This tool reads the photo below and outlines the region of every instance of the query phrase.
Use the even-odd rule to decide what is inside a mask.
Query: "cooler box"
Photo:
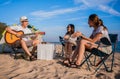
[[[52,60],[54,57],[54,44],[38,44],[37,51],[37,59],[50,60]]]

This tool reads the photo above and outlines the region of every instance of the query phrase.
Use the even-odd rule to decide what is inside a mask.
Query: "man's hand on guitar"
[[[16,33],[15,35],[20,38],[22,35],[20,33]]]
[[[37,32],[35,33],[37,37],[40,33],[40,35],[45,35],[45,32]]]

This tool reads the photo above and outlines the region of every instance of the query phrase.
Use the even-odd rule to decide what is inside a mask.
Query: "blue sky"
[[[29,19],[29,24],[34,26],[41,31],[45,31],[47,35],[43,36],[44,40],[50,42],[54,42],[59,41],[58,36],[62,36],[66,33],[66,29],[67,25],[71,23],[75,25],[76,32],[77,31],[81,31],[85,35],[86,35],[88,38],[91,33],[93,29],[94,28],[90,28],[88,24],[88,19],[89,15],[94,13],[98,15],[104,22],[104,25],[107,26],[108,29],[110,33],[118,33],[119,35],[119,41],[120,39],[120,0],[0,0],[0,22],[3,22],[7,24],[7,25],[18,24],[19,24],[19,18],[22,16],[27,16]]]

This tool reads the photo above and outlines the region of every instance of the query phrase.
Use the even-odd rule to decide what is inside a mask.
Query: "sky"
[[[115,33],[119,34],[119,38],[118,38],[120,41],[120,0],[0,0],[0,22],[6,23],[6,24],[10,26],[14,24],[20,24],[19,18],[22,16],[27,16],[29,20],[29,24],[35,26],[35,28],[40,30],[46,32],[46,35],[43,36],[43,40],[47,42],[59,42],[59,36],[64,36],[66,32],[66,28],[68,24],[74,24],[75,26],[75,30],[78,31],[82,32],[85,36],[89,37],[93,29],[94,28],[90,28],[88,24],[88,19],[89,15],[93,14],[97,14],[99,17],[99,18],[103,20],[105,26],[108,28],[110,34],[111,33]]]

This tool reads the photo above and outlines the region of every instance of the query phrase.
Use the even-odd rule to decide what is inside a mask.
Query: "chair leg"
[[[64,54],[64,47],[62,45],[62,50],[61,55],[63,58]]]
[[[15,54],[14,59],[17,59],[17,54],[16,53],[17,49],[13,48],[14,54]]]
[[[88,63],[89,61],[90,65],[94,66],[94,63],[93,65],[91,61],[88,57]],[[94,62],[95,64],[96,59],[95,57]],[[87,56],[88,56],[87,52],[86,55]]]
[[[109,72],[107,65],[106,67],[105,61],[106,61],[108,57],[104,57],[103,59],[101,56],[101,61],[99,62],[98,63],[96,66],[100,66],[96,68],[95,72],[99,71],[98,70],[102,65],[103,64],[107,72],[108,70]]]
[[[103,64],[106,70],[107,71],[108,71],[108,67],[106,66],[105,61],[107,58],[104,60],[103,59]]]
[[[112,72],[113,71],[112,67],[113,69],[114,61],[114,51],[112,54],[112,59],[111,66],[110,70],[107,70],[107,72]]]
[[[91,63],[91,62],[88,57],[88,61],[87,59],[86,61],[88,68],[88,70],[91,71],[90,66],[88,62],[90,62],[90,65]],[[86,59],[87,57],[88,55],[86,53],[85,58]]]
[[[95,66],[96,60],[96,56],[95,54],[94,62],[93,66]]]
[[[81,66],[87,61],[92,54],[92,52],[90,55],[85,58],[85,60],[79,65]]]
[[[112,70],[114,62],[114,51],[112,57],[112,62],[110,72],[114,71]]]
[[[12,47],[13,51],[15,55],[14,54],[14,59],[17,59],[17,48]]]

